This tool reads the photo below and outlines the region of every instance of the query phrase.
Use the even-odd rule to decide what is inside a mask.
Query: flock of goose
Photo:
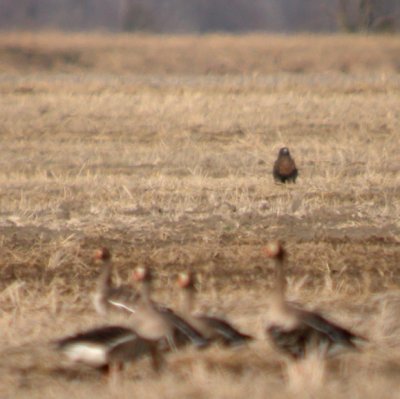
[[[152,299],[152,288],[153,274],[149,268],[140,267],[133,270],[132,279],[141,287],[138,291],[129,285],[113,286],[111,256],[108,248],[101,248],[95,253],[95,258],[102,262],[102,271],[99,276],[93,302],[96,311],[103,317],[124,322],[106,325],[57,340],[56,347],[72,362],[85,364],[107,373],[113,370],[121,370],[125,364],[144,356],[150,356],[154,371],[160,371],[166,352],[178,350],[185,345],[192,345],[199,349],[218,343],[228,347],[243,345],[255,338],[237,330],[229,321],[210,316],[192,313],[195,299],[195,276],[192,270],[178,275],[177,283],[182,293],[182,305],[179,311],[163,306]],[[275,283],[271,294],[269,322],[265,329],[267,337],[277,349],[294,361],[305,358],[312,353],[317,353],[321,359],[343,350],[360,349],[366,339],[328,320],[318,313],[305,310],[287,302],[285,298],[285,265],[287,257],[285,249],[279,241],[272,241],[263,249],[263,253],[274,262],[275,274]]]
[[[150,356],[154,370],[159,371],[163,363],[165,353],[177,350],[186,345],[192,345],[199,349],[204,348],[216,342],[228,347],[243,345],[255,338],[239,331],[225,319],[192,313],[195,297],[195,274],[191,271],[179,274],[177,282],[182,294],[182,306],[177,312],[152,300],[152,290],[153,274],[149,268],[136,268],[131,277],[140,288],[135,291],[131,285],[113,286],[111,256],[108,248],[100,248],[95,255],[95,259],[102,262],[102,271],[98,279],[96,291],[92,301],[98,314],[110,321],[108,325],[83,332],[56,341],[56,347],[72,362],[85,364],[108,373],[112,370],[120,370],[127,363],[144,356]],[[272,241],[263,249],[263,253],[274,262],[275,274],[275,284],[270,299],[270,315],[268,324],[265,329],[266,336],[276,348],[295,362],[317,352],[320,359],[344,350],[359,350],[367,340],[343,327],[328,320],[320,314],[303,309],[286,301],[285,297],[286,281],[285,276],[286,252],[280,241]],[[273,176],[276,182],[295,182],[298,175],[297,167],[286,146],[279,150],[278,157],[273,166]]]

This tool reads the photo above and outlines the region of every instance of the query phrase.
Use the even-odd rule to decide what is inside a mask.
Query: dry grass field
[[[400,37],[322,36],[224,36],[180,37],[83,35],[4,33],[0,34],[0,310],[0,398],[40,398],[231,398],[334,397],[369,398],[397,398],[400,364]],[[216,315],[225,314],[235,325],[259,338],[246,348],[231,350],[215,347],[199,352],[189,349],[168,355],[163,373],[154,375],[146,359],[130,366],[118,387],[109,387],[94,370],[70,367],[48,344],[55,339],[106,322],[95,315],[90,298],[99,269],[91,259],[94,249],[106,245],[113,251],[117,282],[125,280],[135,265],[151,265],[157,274],[157,299],[173,307],[177,306],[175,274],[191,265],[200,275],[200,307]],[[339,356],[327,362],[323,375],[320,361],[297,372],[270,345],[263,332],[273,268],[259,250],[269,239],[280,238],[289,250],[289,297],[367,336],[372,342],[363,352]],[[271,171],[278,149],[288,145],[300,169],[297,184],[274,184]]]

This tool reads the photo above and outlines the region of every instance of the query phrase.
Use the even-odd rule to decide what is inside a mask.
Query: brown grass
[[[260,338],[248,348],[235,351],[215,349],[197,353],[190,349],[167,357],[167,367],[160,377],[153,376],[146,360],[128,370],[122,385],[112,392],[120,397],[167,398],[309,397],[310,392],[320,397],[396,397],[400,366],[399,281],[400,195],[399,46],[398,37],[314,37],[230,36],[175,37],[38,34],[1,34],[0,39],[1,69],[0,82],[0,210],[1,277],[0,396],[34,398],[109,397],[110,393],[96,373],[85,369],[67,371],[48,343],[55,338],[102,323],[94,314],[88,294],[99,271],[90,259],[94,249],[105,244],[113,250],[119,281],[124,280],[133,266],[145,263],[154,266],[158,277],[157,298],[176,307],[173,285],[176,272],[192,265],[201,275],[200,306],[217,314],[225,313],[238,327]],[[271,268],[259,250],[271,237],[284,240],[290,254],[289,296],[372,338],[372,345],[365,353],[344,355],[327,363],[323,385],[311,362],[299,370],[284,366],[284,359],[270,347],[263,330]],[[297,184],[285,186],[273,183],[271,168],[279,147],[289,146],[301,172]],[[56,55],[77,51],[76,63]]]
[[[23,72],[57,71],[78,73],[92,71],[102,73],[135,74],[177,74],[182,75],[205,74],[249,74],[254,75],[278,72],[286,72],[298,74],[309,72],[371,73],[371,71],[392,73],[400,72],[400,42],[398,36],[362,36],[330,35],[320,36],[303,34],[294,36],[287,36],[252,34],[235,36],[221,35],[185,36],[172,36],[89,34],[71,34],[67,36],[59,32],[28,33],[3,33],[0,38],[0,53],[1,59],[0,72],[12,72],[16,70]]]

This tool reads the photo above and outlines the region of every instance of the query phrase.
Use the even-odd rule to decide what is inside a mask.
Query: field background
[[[344,355],[329,362],[323,386],[316,372],[316,395],[327,397],[398,397],[398,380],[400,376],[400,245],[400,41],[398,36],[299,36],[243,35],[167,36],[86,34],[39,33],[1,33],[0,38],[0,310],[0,397],[55,398],[110,397],[110,392],[96,373],[83,369],[68,369],[47,344],[52,340],[104,322],[95,315],[89,298],[99,269],[90,258],[98,246],[108,246],[114,255],[117,281],[125,281],[134,265],[153,265],[157,275],[157,298],[173,307],[178,305],[174,283],[175,274],[191,265],[200,275],[200,306],[217,314],[225,314],[236,326],[260,338],[248,348],[232,351],[215,348],[198,354],[190,349],[168,356],[162,376],[154,376],[145,360],[130,368],[124,381],[111,395],[120,397],[177,398],[309,397],[309,377],[299,383],[267,341],[263,331],[273,268],[259,250],[268,240],[278,238],[284,241],[290,256],[288,296],[310,307],[325,311],[330,317],[369,337],[373,343],[364,353]],[[300,170],[296,185],[275,185],[270,170],[281,146],[288,146]]]

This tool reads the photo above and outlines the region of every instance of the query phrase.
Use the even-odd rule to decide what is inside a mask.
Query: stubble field
[[[400,156],[400,41],[398,37],[228,36],[179,37],[48,34],[17,33],[0,35],[0,354],[0,396],[30,398],[110,397],[167,398],[245,398],[314,397],[397,398],[400,373]],[[110,388],[95,371],[71,367],[48,345],[52,340],[107,322],[96,316],[90,298],[100,268],[90,259],[98,246],[108,246],[114,255],[115,281],[125,281],[134,266],[152,265],[157,277],[156,299],[177,308],[175,275],[190,266],[199,273],[200,308],[227,317],[241,329],[258,337],[249,347],[232,351],[215,346],[199,353],[190,348],[167,356],[163,373],[154,375],[146,359],[131,366],[119,386]],[[363,352],[344,355],[328,361],[323,378],[316,372],[305,378],[271,347],[263,331],[273,270],[259,249],[271,239],[282,239],[289,253],[289,297],[368,337],[372,343]],[[270,170],[281,146],[288,146],[299,168],[299,179],[295,185],[274,184]]]

